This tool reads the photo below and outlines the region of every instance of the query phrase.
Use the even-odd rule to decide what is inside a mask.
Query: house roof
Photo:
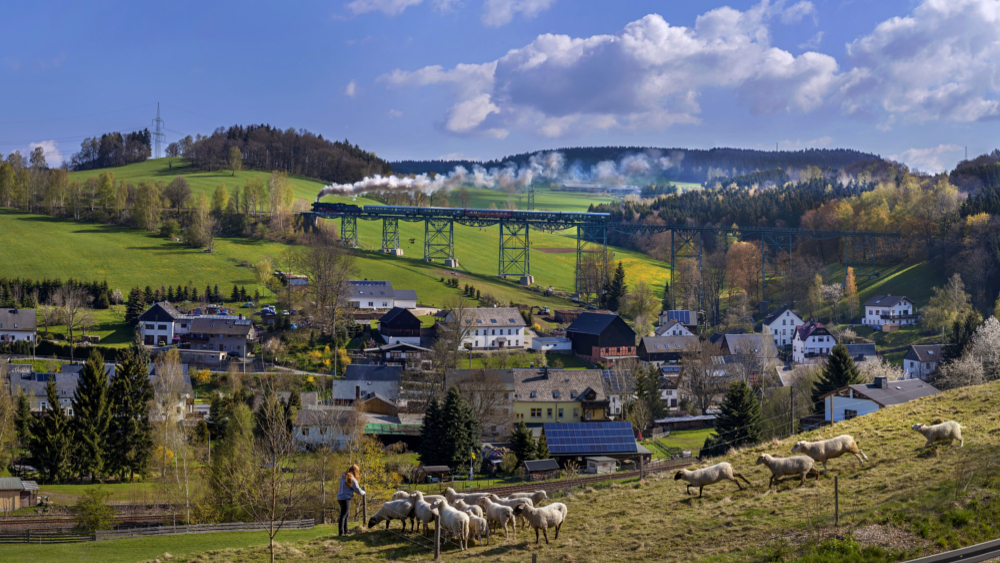
[[[497,379],[492,379],[494,375],[502,383],[504,388],[509,391],[514,391],[514,377],[512,369],[447,369],[445,375],[445,388],[462,383],[471,377],[480,377],[488,375],[495,384]],[[487,379],[486,387],[495,386],[490,384]]]
[[[451,473],[451,468],[445,465],[420,465],[417,470],[427,473]]]
[[[606,401],[602,371],[593,369],[544,369],[511,369],[514,387],[514,400],[525,402],[578,402],[588,390],[594,392],[594,401]]]
[[[401,369],[397,366],[352,364],[347,366],[344,377],[348,381],[400,381],[401,375]]]
[[[139,316],[139,321],[144,322],[172,322],[183,315],[169,302],[164,301],[155,303]]]
[[[4,308],[0,310],[0,330],[5,331],[9,330],[26,331],[32,331],[36,330],[37,322],[36,309],[10,308]]]
[[[761,355],[766,352],[771,352],[770,357],[776,357],[777,351],[773,345],[766,345],[761,334],[726,334],[724,338],[725,346],[724,351],[728,351],[729,355],[733,355],[749,350]]]
[[[397,350],[413,350],[425,352],[430,352],[430,349],[404,342],[395,342],[395,343],[383,345],[377,347],[364,349],[365,352],[385,352]]]
[[[21,491],[25,490],[24,485],[19,478],[15,477],[0,477],[0,491]]]
[[[763,324],[769,326],[775,321],[779,319],[784,316],[786,312],[790,312],[790,313],[801,320],[801,317],[799,317],[798,313],[791,309],[786,305],[781,307],[774,312],[767,316],[763,322]]]
[[[941,350],[940,345],[911,345],[903,359],[922,362],[940,362]]]
[[[809,337],[813,335],[830,335],[830,334],[823,324],[816,321],[810,321],[795,328],[796,334],[800,341],[804,341]]]
[[[416,301],[417,297],[415,290],[397,290],[392,287],[392,282],[388,281],[370,280],[350,280],[348,282],[351,293],[350,299],[383,298],[388,298],[411,301]]]
[[[395,299],[403,301],[417,301],[417,294],[415,290],[395,290]]]
[[[420,323],[419,319],[410,311],[401,307],[394,307],[378,319],[380,324],[391,324],[395,322],[404,321],[414,321]]]
[[[567,343],[571,342],[568,338],[562,337],[533,337],[531,342],[538,342],[544,344],[552,344]]]
[[[877,357],[877,352],[875,344],[844,344],[850,356],[856,360],[862,360]]]
[[[634,392],[634,382],[632,378],[627,376],[630,370],[602,370],[602,379],[604,386],[605,394],[610,395],[614,395],[621,394],[626,387],[628,387],[628,393]]]
[[[880,295],[876,295],[865,302],[864,307],[872,306],[885,307],[890,307],[894,306],[903,300],[910,301],[909,299],[904,296]]]
[[[698,336],[657,336],[653,337],[643,337],[640,343],[644,346],[647,353],[666,353],[671,352],[678,353],[683,352],[697,345],[698,341]]]
[[[579,333],[584,334],[599,335],[613,323],[618,315],[589,312],[584,312],[572,322],[566,330],[567,333]]]
[[[28,491],[32,491],[32,490],[36,491],[40,489],[36,481],[26,481],[22,480],[23,490]]]
[[[672,319],[660,326],[655,328],[654,332],[658,335],[663,335],[667,332],[671,330],[676,326],[682,327],[685,331],[690,332],[684,324],[679,321],[675,319]]]
[[[325,407],[321,408],[302,408],[297,411],[294,426],[331,426],[341,423],[346,422],[348,418],[353,412],[353,407]]]
[[[483,308],[467,308],[462,310],[465,317],[471,328],[526,327],[526,323],[517,308],[509,307],[499,307],[493,308],[485,307]],[[455,311],[448,311],[450,316]]]
[[[194,318],[188,332],[196,334],[233,335],[231,336],[249,337],[253,329],[252,319],[226,319],[204,318]]]
[[[884,407],[902,404],[915,399],[938,394],[940,391],[928,383],[920,379],[910,379],[906,380],[892,381],[886,383],[885,387],[879,387],[877,383],[867,384],[861,384],[846,386],[826,394],[820,398],[824,398],[850,388],[856,393],[871,400]]]
[[[553,459],[547,459],[543,460],[531,460],[523,462],[526,470],[530,473],[533,472],[558,470],[559,466],[557,461]]]

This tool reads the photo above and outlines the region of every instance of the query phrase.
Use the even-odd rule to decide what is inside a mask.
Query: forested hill
[[[772,169],[796,169],[814,166],[823,169],[841,169],[864,162],[883,163],[883,159],[878,155],[849,149],[807,149],[799,151],[768,151],[732,148],[715,148],[708,150],[696,150],[680,148],[630,147],[576,147],[524,153],[484,162],[467,160],[405,161],[393,162],[392,167],[397,174],[446,173],[459,164],[468,168],[477,164],[489,168],[506,166],[510,163],[520,166],[527,164],[532,156],[548,152],[559,152],[563,154],[568,167],[575,164],[588,168],[602,161],[618,161],[630,155],[644,154],[653,158],[667,159],[671,166],[661,176],[679,181],[703,182],[716,177],[734,177]]]

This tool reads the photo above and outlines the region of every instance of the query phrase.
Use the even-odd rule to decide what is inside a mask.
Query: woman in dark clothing
[[[337,496],[340,508],[340,513],[338,521],[338,533],[342,536],[348,534],[348,520],[350,509],[350,502],[353,497],[354,493],[364,496],[366,493],[359,485],[359,475],[360,471],[358,465],[351,465],[349,469],[342,475]]]

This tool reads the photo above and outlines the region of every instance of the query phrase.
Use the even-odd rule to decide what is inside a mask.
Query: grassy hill
[[[633,480],[559,494],[557,500],[566,504],[570,512],[557,542],[550,533],[551,545],[534,546],[534,533],[518,532],[517,538],[506,541],[496,536],[489,547],[474,546],[463,554],[451,545],[443,551],[448,560],[522,563],[537,553],[539,561],[601,562],[606,561],[729,562],[793,561],[814,563],[898,561],[992,539],[1000,533],[1000,476],[995,468],[1000,456],[1000,418],[995,407],[1000,397],[1000,381],[987,385],[951,391],[848,421],[826,429],[732,453],[724,459],[754,485],[739,491],[731,482],[707,487],[703,499],[685,493],[685,482],[675,482],[671,474],[657,474],[640,483]],[[398,522],[393,531],[362,532],[347,538],[325,536],[284,544],[282,554],[301,553],[311,561],[427,561],[432,555],[399,532]],[[842,434],[853,435],[870,460],[863,465],[846,456],[830,462],[830,473],[799,488],[797,479],[788,479],[769,493],[766,488],[770,473],[764,466],[753,463],[761,452],[787,456],[795,440],[827,438]],[[923,437],[908,427],[917,422],[931,422],[935,417],[958,420],[965,426],[965,448],[942,446],[922,454]],[[31,557],[33,561],[77,560],[94,549],[89,543],[70,546],[6,546],[11,556]],[[199,552],[194,560],[206,563],[265,560],[266,550],[248,543],[246,548]],[[149,559],[153,548],[194,557],[185,537],[137,550],[132,560]],[[834,527],[833,491],[835,475],[839,478],[841,526]],[[122,551],[129,548],[131,540],[121,540]]]

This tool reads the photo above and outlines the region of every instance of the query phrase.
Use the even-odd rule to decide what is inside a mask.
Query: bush
[[[169,220],[162,224],[159,230],[159,234],[164,237],[170,239],[174,239],[178,238],[181,232],[181,228],[179,224],[176,220]]]
[[[82,533],[92,533],[98,530],[112,529],[114,525],[114,510],[105,502],[111,495],[111,491],[105,491],[100,487],[92,487],[84,490],[84,494],[80,498],[69,510],[76,520],[75,530]]]

